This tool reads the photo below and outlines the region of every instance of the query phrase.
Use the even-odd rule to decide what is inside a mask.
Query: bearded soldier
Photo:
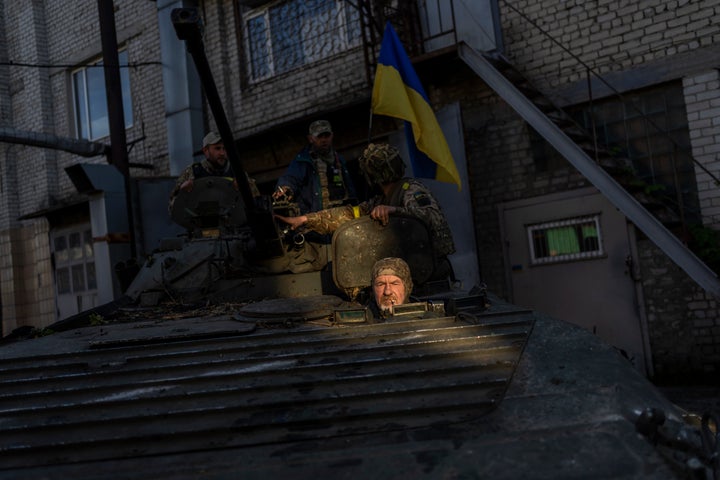
[[[375,317],[385,317],[393,313],[393,306],[407,303],[412,291],[413,285],[409,266],[403,259],[394,257],[388,257],[377,261],[372,268],[371,277],[371,285],[373,293],[374,302],[370,304],[370,309],[374,314]]]

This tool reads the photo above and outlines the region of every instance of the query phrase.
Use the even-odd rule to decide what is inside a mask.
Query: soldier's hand
[[[389,217],[391,213],[394,213],[397,209],[396,207],[385,205],[379,205],[374,207],[370,214],[370,217],[381,222],[382,225],[387,225],[389,221]]]
[[[276,214],[273,216],[278,219],[291,226],[291,230],[295,230],[303,226],[307,221],[307,216],[303,215],[295,217],[287,217]]]
[[[189,179],[187,180],[181,184],[180,189],[181,190],[187,192],[191,192],[193,188],[193,183],[194,185],[193,179]]]
[[[280,201],[290,201],[292,197],[292,192],[289,186],[278,186],[276,190],[272,195],[273,200]]]

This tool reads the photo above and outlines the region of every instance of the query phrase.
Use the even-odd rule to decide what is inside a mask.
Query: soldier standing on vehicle
[[[193,163],[184,169],[179,176],[173,189],[170,194],[169,209],[171,211],[175,199],[181,191],[188,192],[192,191],[195,179],[212,176],[229,178],[237,190],[237,183],[230,165],[222,138],[218,133],[211,131],[204,137],[202,150],[205,157],[202,161]],[[248,177],[253,195],[258,197],[259,193],[254,180]]]
[[[287,200],[296,202],[301,214],[312,212],[341,205],[355,200],[356,194],[355,189],[344,159],[333,149],[333,132],[330,122],[323,120],[316,120],[309,125],[308,143],[296,156],[289,165],[285,173],[278,180],[276,189],[272,196],[275,201]]]
[[[333,233],[341,224],[364,215],[368,215],[386,225],[391,214],[406,214],[417,218],[424,222],[430,232],[436,257],[434,271],[430,279],[454,278],[452,267],[447,256],[455,252],[455,248],[452,234],[446,219],[437,201],[426,186],[416,179],[404,177],[405,166],[398,150],[388,144],[369,144],[360,158],[360,167],[370,185],[378,185],[383,193],[357,206],[343,206],[292,217],[275,216],[295,229],[302,227],[324,234]]]

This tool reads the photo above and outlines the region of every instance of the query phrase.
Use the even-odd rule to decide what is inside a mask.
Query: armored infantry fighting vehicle
[[[708,414],[693,423],[613,349],[586,330],[502,301],[480,287],[465,291],[428,281],[433,255],[426,226],[413,218],[394,217],[386,228],[366,218],[347,223],[333,234],[328,266],[303,265],[303,239],[273,221],[273,209],[293,209],[251,195],[241,166],[229,151],[240,188],[219,177],[198,180],[192,193],[177,198],[172,217],[188,229],[188,236],[166,241],[142,268],[122,300],[56,325],[55,334],[0,345],[0,479],[56,478],[152,479],[205,478],[372,478],[376,479],[575,478],[719,478],[716,417]],[[383,256],[403,256],[411,266],[418,302],[403,305],[382,321],[367,314],[363,297],[372,263]],[[202,76],[210,75],[197,36],[197,14],[189,8],[172,12],[178,34],[187,40]],[[204,84],[223,138],[232,140],[212,85],[205,77]]]

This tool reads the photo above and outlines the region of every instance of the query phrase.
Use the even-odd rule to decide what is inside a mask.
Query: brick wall
[[[238,26],[229,2],[220,0],[216,2],[206,2],[203,11],[207,27],[205,41],[209,59],[221,98],[225,100],[226,113],[238,138],[245,137],[278,125],[308,118],[319,112],[331,111],[355,103],[368,101],[371,87],[367,82],[362,47],[356,47],[314,63],[312,68],[293,70],[268,79],[249,83],[245,89],[241,88],[241,75],[247,75],[248,68],[241,54],[235,33]]]
[[[656,377],[665,380],[691,380],[693,376],[714,378],[720,370],[720,318],[717,300],[696,285],[689,277],[649,240],[643,239],[638,242],[640,260],[641,281],[644,295],[650,341]]]
[[[716,228],[720,228],[720,187],[717,183],[720,173],[720,73],[716,68],[683,79],[686,107],[688,115],[688,125],[691,132],[692,155],[700,165],[696,165],[696,174],[701,211],[704,224]]]
[[[159,40],[157,22],[157,8],[154,2],[141,2],[130,0],[115,0],[116,35],[119,48],[127,50],[129,63],[136,66],[129,68],[134,124],[126,130],[126,139],[129,148],[128,161],[134,163],[149,165],[152,169],[141,169],[131,168],[131,176],[166,176],[169,172],[167,157],[167,140]],[[49,21],[47,27],[51,62],[55,65],[82,65],[102,58],[100,39],[99,16],[96,1],[84,0],[81,6],[76,2],[52,2],[47,5]],[[59,67],[49,71],[52,94],[55,134],[72,138],[76,137],[72,100],[72,67]],[[63,170],[67,167],[77,163],[107,163],[106,157],[81,158],[65,152],[58,152],[58,188],[61,198],[76,194],[76,190]],[[108,137],[98,140],[109,143]]]
[[[2,334],[6,335],[19,326],[28,325],[41,328],[54,322],[56,318],[53,273],[51,267],[48,240],[48,226],[46,221],[38,220],[19,228],[14,228],[0,232],[0,289],[2,305]]]
[[[98,9],[96,0],[53,2],[3,2],[2,9],[3,56],[16,62],[30,64],[38,67],[4,67],[0,74],[4,126],[12,126],[21,130],[74,138],[75,131],[72,107],[72,68],[101,58]],[[3,145],[0,154],[1,189],[0,200],[0,246],[4,254],[0,262],[0,290],[2,301],[4,334],[20,325],[44,326],[55,320],[54,287],[49,242],[49,225],[45,219],[18,221],[19,217],[66,201],[78,195],[64,169],[76,163],[107,163],[106,157],[83,158],[64,152],[19,145]],[[133,175],[168,175],[167,142],[156,6],[154,2],[131,0],[114,0],[118,45],[127,48],[130,63],[137,65],[130,70],[134,125],[126,131],[130,162],[150,165],[153,169],[130,169]]]
[[[720,42],[720,6],[716,1],[678,0],[646,0],[635,2],[616,0],[572,0],[568,1],[546,0],[520,0],[511,2],[500,2],[504,38],[510,60],[533,78],[536,85],[543,88],[550,88],[586,78],[586,64],[600,74],[621,71],[686,52],[700,51]],[[578,60],[572,58],[564,49],[576,56]]]
[[[5,7],[8,56],[17,62],[41,65],[41,68],[19,67],[9,68],[8,82],[12,108],[13,126],[19,129],[53,134],[63,137],[75,138],[72,99],[72,67],[101,59],[97,2],[90,0],[79,2],[12,2]],[[153,2],[144,2],[116,0],[114,4],[118,45],[127,48],[130,63],[139,65],[130,69],[134,124],[126,132],[128,144],[132,144],[129,154],[130,162],[151,165],[153,170],[133,170],[134,175],[167,175],[167,145],[162,84],[156,7]],[[25,179],[18,187],[20,215],[36,211],[77,193],[64,171],[65,167],[77,163],[107,163],[106,157],[83,158],[68,153],[44,149],[19,147],[16,152],[19,177]]]
[[[673,378],[696,374],[714,375],[720,370],[720,313],[718,309],[718,300],[697,285],[649,241],[640,242],[643,293],[648,317],[651,346],[658,376]],[[712,228],[720,228],[720,190],[708,171],[718,177],[720,147],[720,77],[717,70],[708,70],[683,78],[683,83],[693,157],[700,164],[695,167],[703,223]]]

